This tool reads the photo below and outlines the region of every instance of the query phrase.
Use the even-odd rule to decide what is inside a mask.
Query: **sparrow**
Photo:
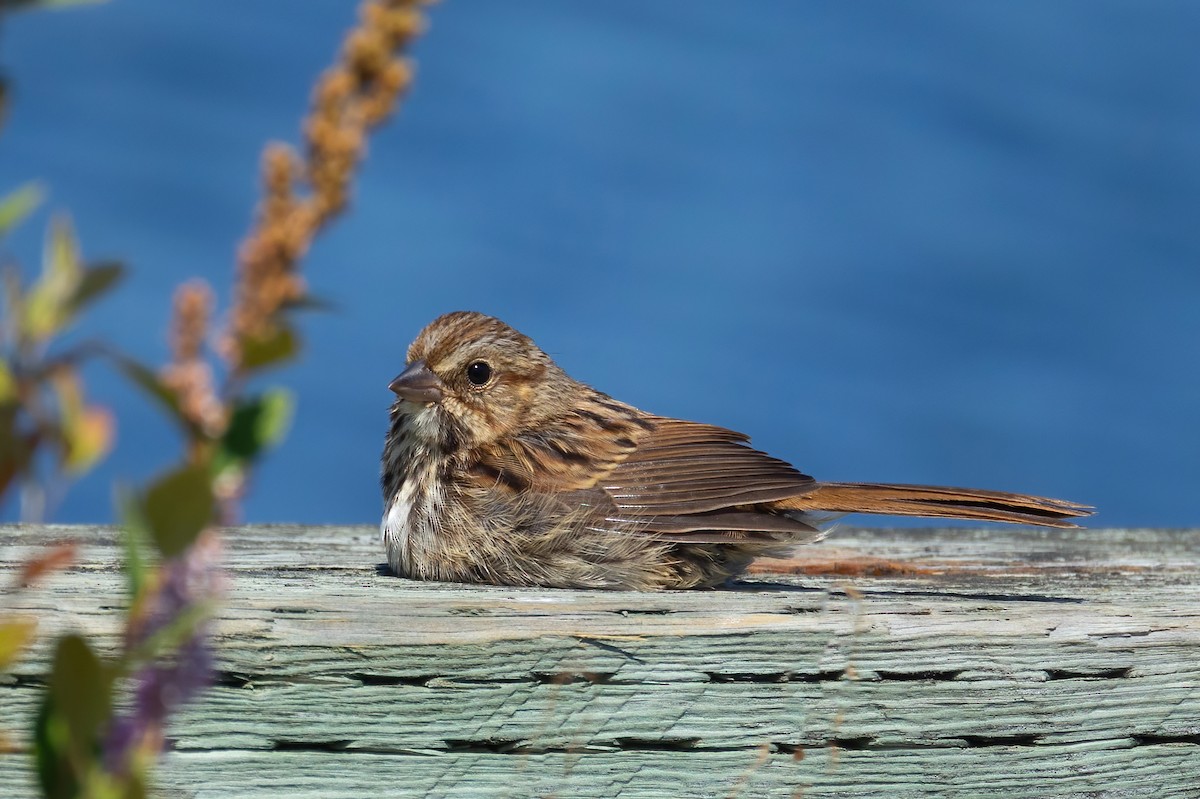
[[[1067,501],[1006,492],[932,486],[817,481],[786,462],[752,448],[746,435],[718,426],[649,414],[571,378],[532,340],[496,318],[473,312],[452,312],[439,317],[422,330],[407,351],[407,366],[388,386],[395,396],[382,455],[381,480],[384,504],[381,533],[389,565],[397,575],[416,579],[526,586],[644,590],[713,587],[738,576],[755,557],[784,555],[793,546],[820,540],[831,518],[851,512],[994,521],[1068,528],[1093,508]]]

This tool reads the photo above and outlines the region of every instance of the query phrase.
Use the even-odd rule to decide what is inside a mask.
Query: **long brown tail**
[[[983,520],[1066,528],[1079,527],[1068,519],[1090,515],[1094,509],[1088,506],[1050,498],[1004,492],[948,487],[894,484],[854,483],[819,483],[813,491],[774,503],[779,508],[840,513],[862,513]]]

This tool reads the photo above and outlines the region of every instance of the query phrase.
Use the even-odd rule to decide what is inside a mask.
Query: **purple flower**
[[[133,750],[152,741],[162,746],[163,732],[170,715],[211,685],[214,668],[214,656],[210,636],[210,621],[205,618],[195,624],[183,642],[175,652],[140,666],[133,677],[135,686],[133,707],[125,713],[115,713],[106,735],[104,758],[106,768],[110,773],[120,775],[128,771]],[[218,567],[220,550],[219,542],[214,534],[206,533],[182,556],[164,563],[161,567],[162,578],[144,622],[130,638],[130,649],[143,644],[153,635],[171,625],[196,606],[214,600],[220,593],[222,578]]]

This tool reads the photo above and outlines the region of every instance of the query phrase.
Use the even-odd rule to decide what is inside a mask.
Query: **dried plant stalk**
[[[196,279],[180,285],[174,296],[171,338],[172,360],[162,369],[161,378],[164,385],[176,393],[183,417],[211,438],[217,438],[225,428],[227,413],[215,390],[212,369],[204,355],[204,348],[214,301],[212,289],[202,280]]]
[[[321,227],[346,207],[354,170],[365,154],[367,133],[390,115],[400,94],[410,86],[413,70],[400,54],[425,27],[420,9],[429,0],[367,0],[362,4],[359,25],[346,35],[338,61],[317,81],[311,110],[303,125],[306,147],[303,162],[288,145],[273,143],[266,148],[263,159],[264,196],[257,221],[240,250],[238,280],[230,323],[221,348],[233,374],[240,373],[246,341],[265,338],[277,328],[280,312],[304,298],[306,288],[297,266]]]

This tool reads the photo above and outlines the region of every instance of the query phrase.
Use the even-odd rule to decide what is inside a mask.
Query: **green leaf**
[[[17,386],[15,377],[7,361],[0,357],[0,405],[16,401],[17,397]]]
[[[77,799],[80,795],[82,778],[73,767],[69,754],[70,734],[65,718],[57,712],[51,693],[47,690],[42,696],[34,726],[34,742],[36,765],[43,796],[47,799]]]
[[[221,442],[222,450],[234,459],[253,460],[264,450],[278,443],[286,433],[293,415],[294,399],[292,393],[284,389],[272,389],[258,396],[239,401],[232,414],[229,426]]]
[[[143,775],[134,769],[128,774],[123,777],[124,783],[121,787],[120,799],[147,799],[147,791]]]
[[[108,452],[115,434],[115,423],[111,414],[106,409],[85,404],[80,382],[75,370],[60,370],[50,379],[58,397],[60,416],[62,447],[62,466],[68,474],[79,474],[86,471]]]
[[[147,583],[148,566],[145,551],[148,526],[143,518],[136,494],[125,486],[119,485],[116,489],[116,502],[122,523],[122,546],[124,554],[124,571],[132,603],[137,603]]]
[[[190,546],[202,530],[213,522],[215,505],[209,469],[204,465],[186,465],[160,479],[148,489],[143,499],[141,511],[152,540],[163,557],[173,557],[180,554]]]
[[[101,296],[112,288],[124,277],[125,271],[124,265],[118,262],[104,262],[85,269],[76,289],[68,302],[72,312],[77,312],[95,299]]]
[[[69,218],[60,215],[52,221],[44,254],[42,273],[27,295],[21,328],[26,336],[35,341],[41,341],[65,327],[71,320],[72,312],[69,304],[81,281],[82,271],[78,246]]]
[[[96,406],[88,406],[83,408],[76,422],[70,428],[63,427],[67,445],[66,457],[62,464],[67,474],[78,475],[88,471],[108,453],[112,446],[116,431],[114,417],[108,409]]]
[[[292,419],[295,401],[291,392],[278,388],[269,390],[261,395],[241,400],[234,407],[228,427],[220,442],[214,462],[214,473],[221,477],[236,476],[245,471],[265,450],[278,444],[285,436]]]
[[[29,182],[0,199],[0,237],[4,236],[28,217],[43,201],[45,192],[41,184],[34,182]]]
[[[70,634],[59,640],[54,659],[49,688],[55,708],[66,719],[72,740],[84,746],[91,744],[97,739],[101,725],[107,721],[111,711],[111,682],[105,669],[84,638],[77,634]]]
[[[278,323],[272,330],[262,337],[243,337],[240,342],[242,348],[241,369],[246,372],[258,370],[269,366],[276,365],[295,356],[299,350],[299,338],[289,327]]]
[[[85,640],[78,635],[68,635],[58,641],[48,685],[35,725],[35,744],[38,770],[44,796],[54,799],[74,799],[79,796],[98,751],[101,732],[111,715],[112,678],[110,670],[104,667]]]
[[[294,413],[295,398],[293,393],[283,388],[276,388],[266,391],[260,398],[255,430],[262,449],[273,447],[281,442],[289,430]]]
[[[134,769],[127,774],[121,777],[121,784],[119,787],[119,793],[115,795],[121,799],[146,799],[146,789],[145,776]]]
[[[44,796],[54,799],[76,799],[87,782],[89,773],[95,768],[102,734],[112,713],[112,670],[104,666],[83,637],[73,634],[62,637],[57,644],[48,685],[36,722],[35,743],[38,769]]]

